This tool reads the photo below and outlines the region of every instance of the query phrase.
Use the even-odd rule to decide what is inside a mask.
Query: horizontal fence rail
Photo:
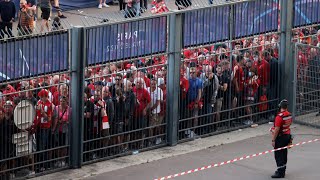
[[[82,165],[174,144],[194,139],[247,127],[272,121],[277,111],[279,99],[288,98],[291,94],[297,122],[315,126],[319,125],[316,115],[319,110],[319,97],[317,75],[320,36],[318,16],[319,0],[297,0],[293,1],[279,0],[179,0],[159,2],[166,4],[165,8],[157,9],[159,3],[146,7],[135,4],[118,12],[108,12],[101,15],[91,15],[80,12],[83,27],[74,27],[66,21],[62,20],[63,29],[42,30],[39,22],[35,28],[41,29],[28,34],[20,34],[14,31],[14,37],[8,37],[7,33],[1,34],[0,47],[0,179],[9,179],[31,177],[70,168],[80,168]],[[281,77],[296,77],[294,90],[281,87],[288,80]],[[290,10],[294,11],[292,19],[286,19]],[[295,62],[297,66],[293,71],[289,70]],[[297,43],[295,50],[289,45]],[[291,59],[288,52],[296,54]],[[305,122],[305,116],[313,118]]]

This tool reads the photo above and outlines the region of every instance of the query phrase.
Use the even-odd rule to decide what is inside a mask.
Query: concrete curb
[[[68,170],[39,177],[33,178],[34,179],[44,179],[48,180],[65,179],[63,180],[76,179],[78,180],[94,176],[116,170],[136,165],[147,163],[158,160],[168,158],[185,154],[205,149],[212,147],[219,146],[255,137],[269,134],[269,129],[272,125],[266,124],[253,128],[242,129],[235,131],[231,132],[217,135],[180,144],[176,146],[172,147],[166,147],[158,149],[140,153],[139,154],[122,157],[85,166],[80,169],[76,169]],[[296,127],[300,125],[293,125]]]

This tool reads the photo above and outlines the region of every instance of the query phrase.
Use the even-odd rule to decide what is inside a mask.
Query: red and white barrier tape
[[[228,164],[247,159],[263,155],[277,151],[289,148],[296,146],[304,145],[305,144],[315,142],[320,140],[318,139],[313,139],[315,140],[311,140],[303,142],[302,142],[288,146],[271,150],[266,151],[255,154],[250,155],[241,157],[240,158],[236,158],[232,160],[227,161],[215,164],[213,164],[199,168],[179,173],[172,175],[167,176],[155,179],[153,180],[164,180],[173,178],[185,175],[212,168]]]

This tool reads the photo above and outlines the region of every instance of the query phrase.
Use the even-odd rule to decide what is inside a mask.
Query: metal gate
[[[294,107],[296,116],[295,121],[301,124],[308,125],[316,127],[320,127],[320,118],[319,114],[320,100],[320,48],[312,45],[304,44],[297,43],[295,47],[295,55],[294,59],[295,63],[295,69],[296,69],[294,73],[296,86],[295,93],[295,101],[296,103]]]
[[[69,91],[72,80],[70,66],[73,64],[69,62],[70,55],[68,52],[70,30],[64,30],[62,31],[49,33],[45,36],[24,37],[5,41],[0,43],[0,61],[2,65],[0,69],[1,74],[0,85],[1,92],[0,101],[0,179],[9,179],[31,177],[41,174],[69,168],[70,160],[70,134],[69,125],[72,120],[71,115],[71,99]]]
[[[105,159],[131,154],[135,154],[147,149],[165,146],[167,142],[166,128],[167,124],[166,115],[166,100],[167,62],[167,45],[166,40],[167,28],[167,16],[162,16],[158,17],[142,19],[142,20],[116,24],[110,24],[103,26],[86,28],[87,62],[85,72],[84,101],[84,121],[83,162],[86,164]]]

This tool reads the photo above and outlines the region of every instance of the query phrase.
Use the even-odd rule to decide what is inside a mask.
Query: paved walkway
[[[250,128],[200,139],[185,143],[179,144],[173,147],[166,147],[129,156],[123,157],[85,166],[82,169],[68,170],[36,178],[45,180],[68,179],[80,179],[93,180],[98,179],[127,180],[139,180],[152,179],[200,167],[214,163],[217,163],[239,157],[272,149],[271,144],[270,135],[268,130],[271,126],[267,124],[254,128]],[[205,180],[214,178],[217,179],[253,179],[257,180],[262,179],[270,179],[270,175],[275,171],[275,164],[272,153],[262,156],[207,170],[178,178],[182,180],[201,179]],[[304,179],[317,179],[318,175],[318,170],[317,165],[320,160],[320,142],[297,147],[290,150],[288,170],[288,179],[297,180],[304,176]],[[293,131],[296,136],[294,141],[296,143],[301,141],[319,138],[320,134],[319,129],[310,128],[305,126],[295,125]]]
[[[150,180],[164,176],[169,175],[212,164],[234,159],[235,158],[260,152],[271,149],[271,141],[269,135],[264,135],[225,145],[211,148],[166,159],[161,160],[146,164],[139,165],[106,173],[86,179],[89,180],[102,180],[106,179],[119,180]],[[214,168],[179,177],[173,179],[180,180],[206,180],[210,179],[239,180],[268,180],[276,168],[273,153],[265,155]],[[319,141],[314,143],[305,145],[290,149],[289,152],[288,169],[286,179],[295,180],[303,179],[308,180],[319,179],[319,169],[318,165],[320,160],[320,145]],[[298,142],[316,138],[319,138],[319,130],[303,127],[298,127],[293,131],[298,134],[294,141]],[[310,134],[317,134],[318,136],[308,135]]]

